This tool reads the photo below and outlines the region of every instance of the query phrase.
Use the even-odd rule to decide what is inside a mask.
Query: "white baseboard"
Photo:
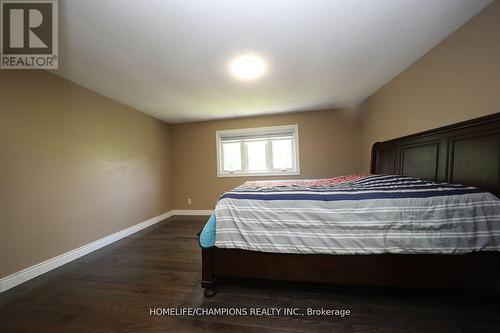
[[[55,257],[42,262],[0,279],[0,292],[3,292],[18,285],[65,264],[112,243],[130,235],[164,220],[169,217],[172,216],[174,211],[170,211],[165,213],[110,235]]]
[[[12,288],[38,276],[72,261],[112,243],[130,235],[164,220],[169,217],[176,215],[187,215],[191,216],[198,215],[209,215],[213,214],[213,210],[172,210],[165,213],[105,237],[47,260],[0,279],[0,293]]]
[[[212,215],[214,212],[214,210],[172,210],[171,213],[172,216],[176,215],[193,216],[197,216]]]

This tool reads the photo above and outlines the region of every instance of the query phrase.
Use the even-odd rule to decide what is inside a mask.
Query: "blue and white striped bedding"
[[[369,254],[392,253],[427,253],[458,254],[476,251],[500,251],[500,200],[492,194],[477,188],[445,183],[436,183],[409,177],[389,175],[371,175],[337,183],[319,182],[320,185],[306,186],[296,181],[264,182],[248,182],[222,195],[216,206],[216,235],[215,246],[222,248],[232,248],[266,252],[314,254]]]

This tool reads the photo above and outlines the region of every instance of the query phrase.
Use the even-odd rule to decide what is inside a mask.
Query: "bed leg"
[[[205,291],[204,289],[204,296],[209,298],[215,296],[217,293],[216,284],[215,280],[211,282],[203,282],[201,283],[204,284]]]
[[[204,293],[205,297],[211,297],[215,296],[217,292],[216,285],[216,277],[214,273],[214,267],[213,262],[214,250],[212,247],[207,249],[202,249],[202,277],[201,286],[205,289]]]

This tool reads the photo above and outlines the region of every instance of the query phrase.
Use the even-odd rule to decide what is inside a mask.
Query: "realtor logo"
[[[0,69],[58,69],[58,13],[57,0],[0,0],[1,36],[1,56]]]

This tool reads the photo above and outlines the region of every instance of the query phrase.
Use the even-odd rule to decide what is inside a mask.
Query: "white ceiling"
[[[353,106],[357,105],[489,4],[490,0],[257,0],[198,0],[194,1],[128,0],[60,0],[60,69],[54,73],[164,121],[172,123],[283,112]],[[268,61],[268,71],[264,77],[252,82],[239,82],[227,73],[227,64],[232,57],[243,52],[258,53]]]

